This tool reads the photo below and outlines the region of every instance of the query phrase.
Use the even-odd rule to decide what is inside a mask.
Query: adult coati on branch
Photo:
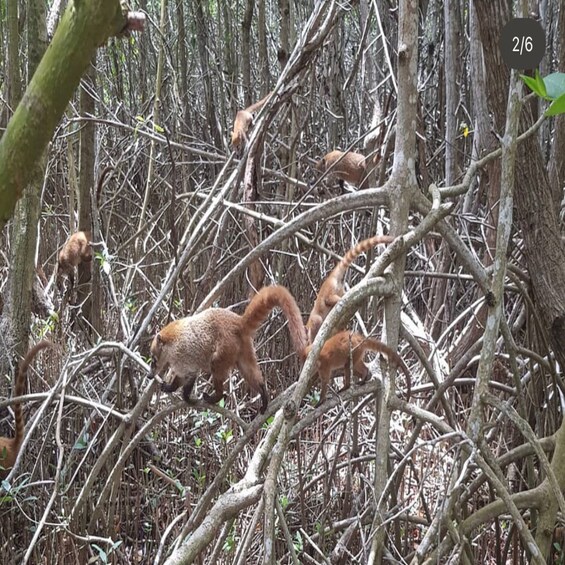
[[[171,322],[157,333],[151,344],[152,366],[152,375],[159,374],[162,378],[167,368],[173,373],[169,384],[162,384],[162,391],[172,392],[183,386],[183,399],[188,402],[198,371],[211,373],[215,393],[211,395],[203,394],[204,401],[216,404],[223,396],[223,384],[232,368],[236,367],[252,391],[261,395],[261,413],[265,412],[268,405],[268,397],[265,382],[257,361],[253,340],[255,333],[273,309],[278,306],[282,309],[287,319],[291,338],[295,349],[301,358],[308,342],[300,311],[290,292],[282,286],[268,286],[261,289],[252,299],[241,316],[224,308],[210,308],[198,314]]]
[[[349,183],[360,188],[366,188],[367,166],[365,156],[359,153],[353,152],[344,152],[335,150],[328,153],[316,163],[315,168],[321,172],[325,172],[331,169],[330,173],[339,179]]]
[[[341,392],[349,388],[351,383],[351,368],[354,374],[360,378],[360,383],[364,383],[369,376],[369,371],[364,362],[364,356],[367,351],[372,351],[384,354],[390,363],[402,370],[406,377],[407,385],[407,398],[410,399],[411,383],[409,370],[400,356],[391,348],[377,339],[365,337],[361,334],[349,331],[341,331],[327,340],[322,348],[317,361],[317,373],[321,382],[321,390],[318,406],[326,400],[327,391],[333,372],[340,369],[344,369],[344,385]],[[310,351],[312,347],[310,344],[305,350],[306,356]]]
[[[231,143],[232,147],[236,152],[240,152],[247,141],[247,134],[253,122],[253,114],[261,109],[273,93],[269,92],[265,97],[243,110],[239,110],[236,115],[231,136]]]
[[[324,320],[335,305],[340,300],[344,293],[344,278],[348,268],[359,255],[377,245],[383,243],[391,243],[394,237],[385,235],[379,235],[361,241],[347,252],[346,254],[331,272],[321,286],[306,325],[309,343],[313,342]]]
[[[21,405],[18,401],[13,407],[15,419],[15,433],[13,438],[4,437],[0,437],[0,479],[4,478],[9,474],[9,470],[14,464],[18,455],[24,438],[25,424]],[[41,350],[52,345],[49,341],[43,340],[30,349],[20,364],[16,378],[13,393],[13,397],[18,397],[23,395],[28,368],[36,354]]]

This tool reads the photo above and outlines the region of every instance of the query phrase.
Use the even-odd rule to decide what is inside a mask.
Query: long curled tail
[[[342,281],[348,268],[361,253],[365,252],[379,244],[390,244],[394,239],[394,237],[387,235],[378,235],[361,241],[347,252],[335,268],[334,267],[333,274]]]
[[[272,310],[276,307],[281,307],[288,322],[289,329],[294,348],[298,355],[302,357],[307,344],[307,338],[306,331],[299,308],[290,292],[285,288],[279,285],[274,285],[261,288],[248,305],[242,316],[242,327],[245,332],[250,333],[256,332]]]
[[[36,354],[41,350],[52,345],[48,340],[42,340],[30,349],[20,364],[19,367],[14,389],[14,396],[18,397],[24,394],[25,383],[27,375],[27,371]],[[25,426],[21,404],[19,402],[14,404],[15,426],[14,444],[19,445],[23,439]]]

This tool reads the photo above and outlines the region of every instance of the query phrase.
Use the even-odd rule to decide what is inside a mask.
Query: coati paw
[[[190,392],[187,394],[183,389],[182,397],[183,395],[183,400],[188,404],[195,404],[197,401],[197,399],[190,396]]]
[[[214,395],[210,395],[204,392],[202,398],[204,402],[206,402],[210,404],[215,404],[219,402],[224,398],[225,398],[225,395],[218,396]]]

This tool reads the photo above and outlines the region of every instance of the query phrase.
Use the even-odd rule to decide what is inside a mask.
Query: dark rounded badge
[[[544,31],[540,23],[533,19],[529,18],[513,18],[504,27],[500,36],[499,47],[504,61],[508,67],[516,69],[533,69],[537,68],[545,52],[545,36]]]

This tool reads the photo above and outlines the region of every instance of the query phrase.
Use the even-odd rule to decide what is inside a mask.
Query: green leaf
[[[546,89],[548,97],[553,100],[560,98],[565,92],[565,73],[556,72],[549,75],[544,78],[544,82]]]
[[[99,558],[103,563],[107,563],[108,561],[108,557],[106,552],[99,546],[98,545],[93,543],[92,546],[97,550]]]
[[[542,97],[547,99],[547,91],[546,86],[544,80],[540,75],[538,70],[536,68],[535,75],[535,80]]]
[[[85,434],[85,435],[78,438],[73,447],[73,449],[77,450],[81,450],[86,449],[86,448],[88,444],[88,434]]]
[[[544,115],[548,117],[563,114],[565,114],[565,93],[558,98],[552,102],[552,103],[546,111]]]
[[[530,89],[540,97],[545,98],[546,94],[545,89],[545,85],[542,79],[541,83],[535,78],[524,75],[520,75],[520,77]]]

